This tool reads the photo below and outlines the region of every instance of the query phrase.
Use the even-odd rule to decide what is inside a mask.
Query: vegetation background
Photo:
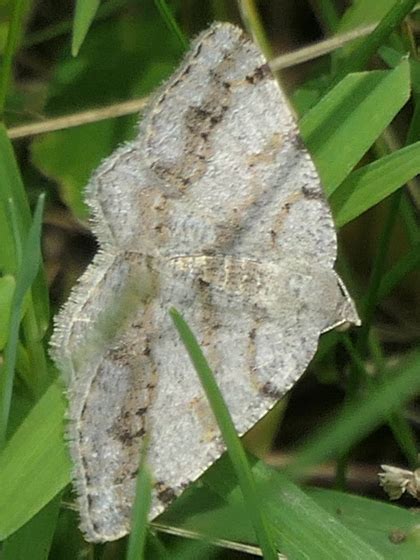
[[[241,0],[155,0],[53,1],[0,0],[0,110],[3,120],[0,129],[0,513],[1,560],[159,558],[244,558],[262,548],[265,558],[275,558],[274,547],[291,559],[420,558],[420,520],[415,497],[404,495],[398,507],[390,504],[376,477],[383,462],[415,470],[420,417],[416,399],[420,386],[420,293],[418,289],[420,253],[419,206],[420,136],[420,66],[417,43],[420,20],[420,7],[415,0]],[[147,509],[137,511],[132,540],[96,546],[85,543],[80,533],[70,485],[70,465],[63,437],[65,404],[57,374],[46,353],[52,317],[96,251],[82,192],[93,170],[114,148],[135,135],[138,111],[147,96],[168,77],[180,61],[190,39],[214,20],[227,20],[247,27],[272,62],[298,116],[302,135],[315,160],[340,233],[339,269],[354,297],[364,324],[360,329],[324,334],[312,366],[274,412],[245,439],[248,450],[264,460],[248,459],[255,482],[258,494],[240,493],[235,472],[235,451],[220,461],[155,524],[146,524]],[[150,476],[145,468],[140,471],[138,483],[142,497],[150,492]],[[335,35],[339,39],[321,57],[318,42]],[[264,520],[262,531],[251,524],[248,513],[256,510]],[[309,46],[304,62],[299,62],[300,47]],[[359,38],[348,43],[348,33],[357,30]],[[194,355],[194,339],[186,345]]]

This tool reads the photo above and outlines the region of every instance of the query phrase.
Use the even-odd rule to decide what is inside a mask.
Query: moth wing
[[[336,257],[336,237],[330,210],[325,200],[316,169],[300,138],[295,120],[286,98],[257,48],[239,29],[228,24],[215,24],[199,36],[184,63],[155,98],[142,125],[139,140],[145,163],[153,182],[160,185],[162,190],[173,195],[165,226],[171,233],[161,252],[167,256],[199,254],[228,254],[242,258],[267,259],[278,262],[289,257],[322,259],[325,266],[332,266]]]
[[[315,353],[320,334],[343,320],[342,314],[347,302],[333,270],[308,269],[304,263],[294,263],[294,270],[286,262],[284,267],[275,264],[221,257],[200,256],[172,259],[167,262],[160,281],[159,299],[152,304],[155,327],[155,335],[150,342],[151,354],[158,376],[154,398],[148,413],[151,429],[148,461],[157,482],[152,507],[152,515],[159,513],[190,483],[198,478],[225,450],[218,428],[190,359],[168,315],[169,307],[174,306],[182,312],[197,338],[214,372],[239,434],[244,434],[281,398],[303,373]]]
[[[56,319],[56,326],[51,343],[51,352],[66,379],[69,404],[67,434],[73,465],[73,477],[77,493],[82,529],[88,541],[98,542],[117,539],[128,533],[135,481],[143,438],[147,430],[147,409],[152,397],[155,373],[147,352],[147,302],[153,295],[153,281],[147,266],[141,256],[133,254],[115,255],[100,253],[82,277],[65,306]]]

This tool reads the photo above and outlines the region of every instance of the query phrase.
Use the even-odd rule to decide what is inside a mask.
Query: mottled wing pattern
[[[315,167],[300,139],[296,125],[286,99],[257,48],[236,28],[225,24],[213,26],[201,35],[185,63],[155,100],[143,125],[141,138],[149,167],[154,172],[151,183],[158,181],[167,195],[174,198],[162,213],[161,250],[165,255],[223,254],[240,257],[281,261],[285,257],[312,259],[321,252],[326,265],[333,266],[336,255],[336,236],[330,211],[324,198]]]
[[[341,315],[347,301],[331,269],[300,267],[292,262],[285,262],[284,266],[238,258],[201,256],[171,259],[161,267],[161,282],[158,300],[153,303],[156,323],[156,335],[151,344],[151,354],[159,374],[155,397],[150,413],[156,439],[150,449],[148,458],[157,480],[174,495],[180,494],[187,483],[196,479],[224,450],[219,431],[200,384],[182,344],[173,334],[173,327],[167,312],[171,304],[182,310],[210,363],[233,418],[237,431],[242,435],[254,425],[286,392],[304,371],[315,352],[320,333],[345,320]],[[165,503],[154,500],[153,514],[163,511]],[[314,284],[321,298],[313,298]]]
[[[143,439],[148,438],[148,460],[155,477],[151,516],[156,516],[192,481],[219,457],[224,449],[219,432],[190,361],[170,321],[167,310],[173,305],[182,311],[201,343],[230,409],[238,432],[243,434],[272,407],[304,371],[315,351],[320,333],[348,321],[359,321],[351,299],[333,269],[336,253],[336,238],[330,211],[324,199],[314,165],[301,142],[288,104],[257,48],[236,28],[228,24],[216,24],[199,36],[183,64],[152,102],[135,141],[120,148],[100,166],[89,185],[87,197],[95,219],[94,229],[102,250],[81,280],[59,316],[52,342],[56,359],[69,383],[69,437],[83,530],[88,541],[116,540],[129,531],[136,475]]]

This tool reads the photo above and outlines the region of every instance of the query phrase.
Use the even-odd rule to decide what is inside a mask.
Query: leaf
[[[0,448],[2,448],[5,442],[9,417],[19,336],[19,329],[22,315],[22,311],[25,297],[29,291],[37,275],[42,260],[40,243],[44,200],[44,195],[40,195],[35,212],[33,222],[30,228],[22,250],[22,260],[16,278],[16,286],[13,295],[8,337],[4,355],[4,364],[1,369],[0,386]]]
[[[363,70],[371,58],[388,38],[394,29],[401,25],[404,19],[414,7],[418,0],[398,0],[386,13],[372,32],[357,45],[353,47],[346,58],[338,67],[335,79],[338,81],[348,73]]]
[[[322,560],[358,560],[362,558],[378,559],[383,557],[358,536],[341,524],[339,520],[325,511],[293,483],[282,474],[260,462],[254,462],[252,469],[257,485],[260,501],[264,503],[264,507],[271,532],[278,550],[291,560],[299,559]],[[247,508],[239,494],[235,475],[225,455],[201,479],[204,486],[184,494],[158,521],[165,526],[172,525],[197,532],[211,540],[222,539],[248,544],[256,544],[256,538],[248,521]]]
[[[8,273],[15,275],[17,271],[18,261],[14,232],[10,221],[10,200],[15,210],[20,239],[24,239],[29,229],[31,221],[31,216],[28,202],[13,149],[4,126],[0,123],[0,245],[0,269],[4,275]],[[34,306],[40,337],[45,331],[49,322],[49,302],[47,289],[44,276],[41,271],[36,280],[32,290],[34,297]]]
[[[395,4],[395,0],[376,0],[375,2],[371,2],[364,0],[354,0],[341,19],[338,28],[341,32],[348,31],[362,24],[374,23],[380,20]]]
[[[51,501],[27,523],[5,541],[2,543],[1,560],[47,560],[57,522],[58,515],[61,502],[61,493]]]
[[[70,481],[71,464],[67,449],[64,443],[63,422],[65,408],[62,390],[57,383],[53,383],[37,403],[13,435],[0,455],[0,486],[1,490],[0,511],[0,541],[5,539],[25,524],[60,492]]]
[[[364,0],[354,0],[339,22],[336,32],[343,33],[364,25],[372,24],[380,21],[384,16],[395,4],[395,0],[378,0],[371,2]],[[363,42],[363,38],[345,46],[332,55],[335,63],[344,56],[348,56],[348,53]]]
[[[410,510],[380,501],[336,491],[317,488],[309,488],[306,493],[321,507],[335,517],[348,528],[368,542],[387,559],[401,558],[408,560],[417,560],[420,555],[420,532],[419,528],[420,516],[418,511]]]
[[[72,46],[72,55],[77,56],[80,48],[93,21],[101,0],[77,0],[76,5],[73,23]]]
[[[280,548],[284,553],[287,549],[289,560],[306,558],[313,560],[319,558],[341,558],[349,545],[357,547],[347,558],[363,558],[363,541],[369,545],[369,552],[391,560],[398,557],[407,560],[418,560],[420,548],[419,512],[405,509],[388,503],[325,489],[311,488],[305,490],[306,496],[282,474],[260,462],[253,465],[254,476],[270,515],[269,519],[277,526],[276,535],[283,544]],[[242,504],[237,499],[226,502],[221,498],[234,494],[238,499],[235,476],[225,456],[202,476],[203,485],[188,490],[157,520],[156,527],[175,527],[193,531],[213,541],[220,539],[242,543],[255,544],[256,540]],[[398,536],[402,540],[396,544]]]
[[[355,218],[394,192],[415,176],[420,173],[420,142],[416,142],[357,170],[350,174],[347,178],[330,197],[330,201],[337,226],[342,226]]]
[[[350,74],[336,86],[300,120],[300,131],[313,157],[323,183],[326,194],[330,196],[358,162],[407,101],[410,93],[409,70],[408,60],[403,60],[394,70],[378,71]]]

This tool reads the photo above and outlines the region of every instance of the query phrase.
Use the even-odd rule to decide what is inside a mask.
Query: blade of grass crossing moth
[[[148,518],[151,502],[152,483],[150,474],[146,463],[147,449],[147,443],[142,447],[138,474],[136,480],[136,491],[132,514],[132,528],[129,536],[126,560],[141,560],[145,558],[145,551],[148,529]]]
[[[73,56],[77,56],[80,49],[97,12],[100,2],[99,0],[77,0],[73,22],[72,45],[71,49]]]
[[[347,178],[335,191],[329,199],[337,226],[341,227],[357,217],[405,185],[405,183],[420,173],[420,142],[417,142],[386,156],[351,173]]]
[[[382,19],[372,33],[365,39],[353,50],[349,54],[346,60],[340,66],[334,81],[336,83],[343,79],[346,75],[352,72],[356,72],[364,69],[371,58],[386,40],[395,28],[399,26],[414,7],[418,0],[398,0]]]
[[[319,101],[300,121],[300,129],[304,140],[313,157],[321,177],[325,192],[329,197],[333,193],[409,99],[410,93],[410,71],[408,61],[404,59],[395,69],[384,71],[376,71],[353,74],[349,75]]]
[[[181,339],[188,353],[192,363],[198,375],[210,405],[217,421],[238,479],[239,484],[243,493],[244,499],[247,504],[260,547],[266,560],[274,560],[278,557],[263,511],[259,502],[254,480],[245,453],[235,429],[231,416],[213,374],[195,337],[186,322],[177,310],[172,308],[169,312]]]
[[[22,256],[22,262],[16,278],[16,286],[14,294],[11,313],[9,334],[4,356],[4,362],[1,373],[0,384],[0,450],[4,446],[6,439],[8,420],[11,401],[15,366],[22,306],[26,295],[36,277],[42,259],[41,254],[40,241],[44,203],[44,195],[40,195],[35,211],[33,221],[23,247]]]
[[[47,560],[57,522],[59,510],[61,502],[61,492],[19,530],[2,543],[1,560]]]
[[[154,0],[155,5],[168,27],[170,31],[174,34],[178,41],[183,51],[186,51],[189,47],[189,42],[187,38],[178,25],[174,17],[170,8],[165,0]]]

